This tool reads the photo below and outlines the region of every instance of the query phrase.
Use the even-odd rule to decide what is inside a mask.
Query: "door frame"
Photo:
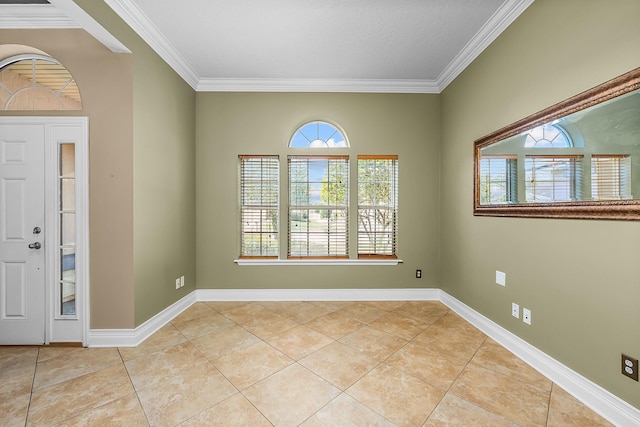
[[[89,148],[88,117],[67,116],[0,116],[0,125],[43,125],[45,133],[44,154],[45,228],[44,232],[45,268],[45,321],[44,330],[45,344],[68,342],[87,344],[89,325],[89,294],[90,288],[89,275]],[[75,145],[75,232],[76,316],[72,317],[56,315],[56,297],[59,291],[57,286],[61,263],[59,247],[58,206],[59,151],[58,145],[71,143]]]

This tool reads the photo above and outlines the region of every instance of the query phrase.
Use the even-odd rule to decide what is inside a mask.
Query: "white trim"
[[[198,92],[320,92],[324,93],[335,92],[364,93],[423,93],[432,94],[439,93],[440,89],[435,81],[430,80],[370,79],[306,79],[246,78],[242,79],[224,78],[201,78],[195,88]]]
[[[440,289],[418,288],[408,288],[390,289],[385,289],[202,289],[196,290],[198,301],[382,301],[439,300]]]
[[[545,376],[594,411],[615,425],[625,426],[640,425],[640,410],[634,407],[551,357],[445,292],[442,291],[440,301],[463,318]]]
[[[138,345],[148,338],[173,319],[197,301],[197,295],[195,291],[187,295],[134,329],[95,329],[89,330],[87,342],[89,347],[134,347]]]
[[[45,255],[45,343],[70,341],[75,342],[80,341],[87,346],[87,332],[90,326],[89,315],[89,195],[89,161],[88,157],[89,147],[88,118],[75,116],[0,116],[0,124],[15,125],[42,125],[45,136],[44,156],[45,182],[45,221],[43,234]],[[58,246],[52,243],[58,241],[58,234],[56,230],[58,226],[58,189],[58,158],[57,149],[59,141],[53,131],[60,128],[71,128],[77,135],[65,135],[66,140],[76,145],[76,259],[77,307],[77,319],[68,320],[56,319],[54,304],[57,279],[56,273],[60,264]],[[78,321],[79,325],[71,327],[72,323]]]
[[[243,258],[234,260],[235,263],[241,266],[265,266],[302,265],[328,265],[332,266],[339,265],[379,265],[394,266],[400,263],[404,262],[399,259],[369,259],[365,260],[357,259],[307,259],[309,260],[299,259],[292,260],[286,259],[271,259],[267,258],[263,259],[249,258]]]
[[[101,43],[112,51],[119,53],[130,53],[130,50],[119,41],[72,0],[49,0],[51,4],[47,5],[34,4],[20,5],[0,5],[0,29],[58,29],[83,28]]]
[[[575,397],[588,407],[615,425],[623,426],[640,425],[640,409],[636,408],[552,358],[442,290],[434,288],[404,288],[400,289],[202,289],[194,291],[135,329],[109,330],[91,330],[89,336],[89,346],[96,347],[136,346],[197,301],[367,301],[390,300],[421,300],[440,301],[477,328]]]
[[[267,79],[201,78],[195,70],[134,2],[123,0],[104,0],[107,5],[118,15],[178,74],[197,92],[330,92],[361,93],[417,93],[436,94],[441,92],[525,10],[532,4],[534,0],[507,0],[494,14],[449,64],[436,80],[406,79]],[[83,28],[108,48],[115,52],[131,52],[72,0],[50,0],[51,5],[16,5],[0,6],[0,28]]]
[[[437,80],[437,84],[440,93],[460,74],[512,23],[535,1],[533,0],[509,0],[504,3],[456,56],[440,75]]]
[[[116,53],[131,53],[131,51],[108,31],[72,0],[49,0],[50,3],[63,12],[78,26],[84,29],[107,48]]]
[[[25,4],[27,5],[0,5],[0,28],[5,29],[35,29],[58,28],[79,28],[72,19],[52,5]]]
[[[179,52],[175,49],[158,29],[134,2],[125,0],[103,0],[118,15],[178,74],[195,90],[197,88],[200,77]]]

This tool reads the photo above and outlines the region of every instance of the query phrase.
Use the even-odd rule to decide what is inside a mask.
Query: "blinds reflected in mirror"
[[[498,157],[485,156],[481,159],[480,172],[480,192],[481,204],[492,204],[517,203],[517,158],[514,156]]]
[[[593,200],[619,200],[632,198],[631,189],[631,159],[629,155],[606,156],[602,155],[593,155],[591,159],[591,191]]]

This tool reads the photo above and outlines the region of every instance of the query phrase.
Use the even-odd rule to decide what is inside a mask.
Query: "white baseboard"
[[[202,289],[196,290],[198,301],[373,301],[396,300],[439,300],[441,293],[440,289],[418,288],[403,288],[399,289]]]
[[[456,313],[525,362],[580,401],[613,424],[619,426],[640,426],[640,411],[636,408],[559,362],[484,316],[442,290],[440,301]]]
[[[87,346],[92,347],[135,347],[141,343],[198,300],[196,292],[192,292],[139,326],[134,329],[91,329],[88,334]]]
[[[395,300],[421,300],[440,301],[463,318],[537,370],[607,420],[618,426],[640,426],[640,410],[634,407],[541,351],[450,295],[440,289],[410,288],[401,289],[212,289],[201,289],[194,291],[144,323],[135,329],[101,330],[90,330],[88,336],[88,347],[135,347],[197,301],[372,301]]]

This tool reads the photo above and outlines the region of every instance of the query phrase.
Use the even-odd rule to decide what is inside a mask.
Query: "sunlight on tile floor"
[[[197,302],[136,348],[0,347],[0,425],[5,426],[306,426],[606,426],[610,424],[438,302]]]

